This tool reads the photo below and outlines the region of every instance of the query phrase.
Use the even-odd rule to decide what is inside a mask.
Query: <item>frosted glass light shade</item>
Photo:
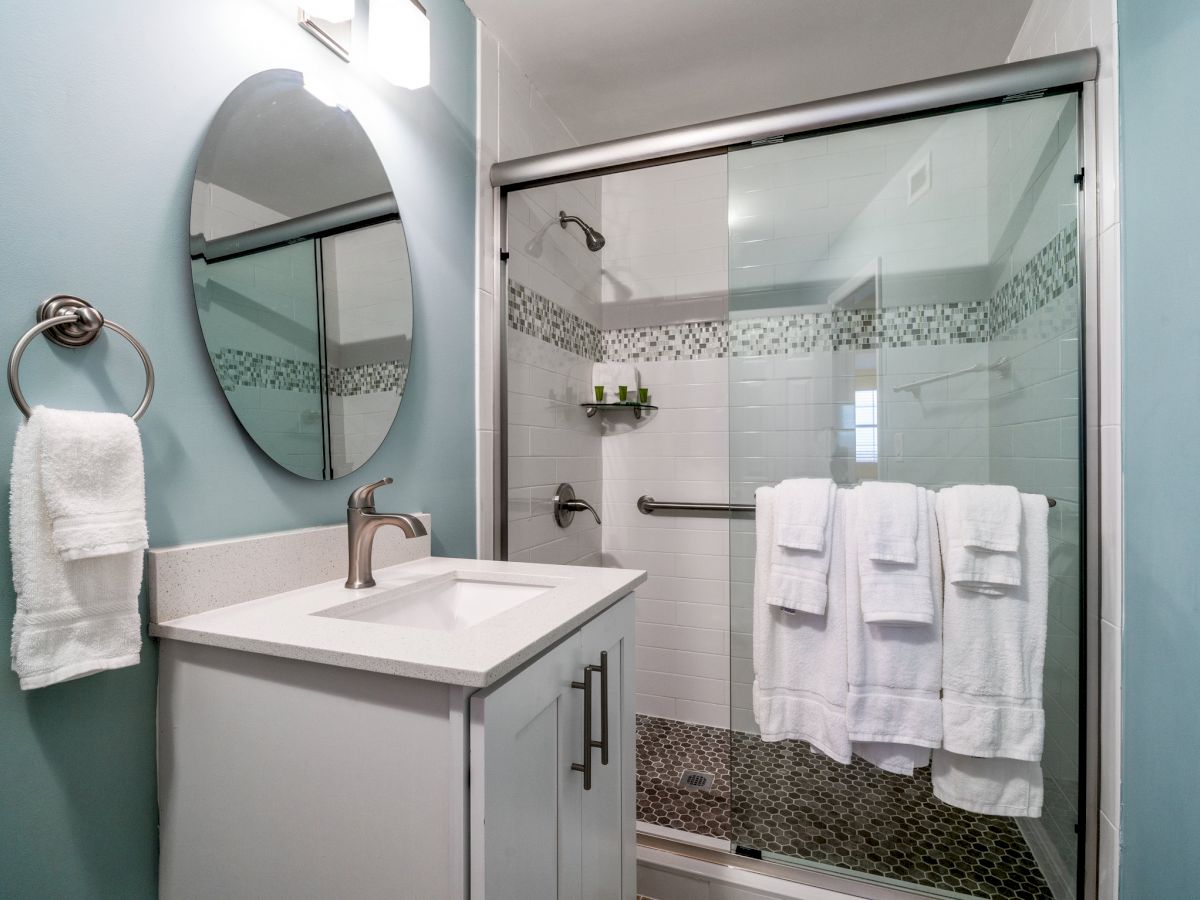
[[[382,77],[393,85],[410,89],[416,89],[428,85],[430,78],[430,41],[429,22],[424,10],[410,0],[371,0],[369,16],[368,59],[370,66]]]
[[[299,6],[308,16],[317,18],[334,23],[344,22],[353,18],[355,10],[355,0],[301,0]]]

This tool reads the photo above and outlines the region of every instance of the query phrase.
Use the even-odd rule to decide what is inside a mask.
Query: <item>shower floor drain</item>
[[[684,770],[681,775],[678,783],[680,787],[690,790],[701,791],[711,791],[716,776],[711,773],[695,770]]]

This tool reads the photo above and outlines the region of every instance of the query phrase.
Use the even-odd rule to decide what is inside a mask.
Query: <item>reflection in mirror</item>
[[[412,338],[412,290],[407,244],[396,201],[379,157],[353,114],[306,86],[300,72],[273,69],[248,78],[223,103],[211,127],[198,160],[192,200],[190,242],[194,291],[204,339],[222,390],[245,430],[272,459],[296,474],[313,479],[338,478],[366,463],[387,435],[403,397]]]

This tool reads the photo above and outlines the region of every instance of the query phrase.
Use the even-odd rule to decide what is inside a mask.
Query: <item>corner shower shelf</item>
[[[587,417],[594,417],[598,411],[632,410],[634,415],[635,419],[641,419],[644,411],[655,411],[659,408],[653,405],[634,402],[619,402],[615,403],[581,403],[580,406],[585,409]]]

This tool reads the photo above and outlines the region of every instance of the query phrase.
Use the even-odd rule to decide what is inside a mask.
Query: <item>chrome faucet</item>
[[[375,532],[382,526],[395,525],[409,538],[427,536],[427,530],[419,518],[409,514],[379,514],[375,512],[374,493],[378,488],[394,483],[390,476],[379,481],[359,487],[353,491],[348,500],[347,519],[349,558],[348,577],[344,587],[351,589],[372,587],[376,583],[372,575],[372,551]]]

